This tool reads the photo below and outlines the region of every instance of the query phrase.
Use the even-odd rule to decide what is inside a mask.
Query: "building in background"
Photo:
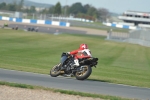
[[[124,21],[123,23],[126,24],[133,26],[142,27],[146,27],[150,28],[150,12],[146,12],[132,11],[125,11],[122,15],[118,17],[120,19]]]

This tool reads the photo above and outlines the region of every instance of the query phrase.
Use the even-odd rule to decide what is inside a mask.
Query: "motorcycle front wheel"
[[[60,74],[60,65],[59,67],[60,64],[53,66],[50,71],[50,76],[55,77],[59,76]]]
[[[79,80],[84,80],[88,78],[91,74],[92,73],[92,69],[89,65],[85,65],[80,67],[80,71],[77,71],[75,74],[76,79]]]

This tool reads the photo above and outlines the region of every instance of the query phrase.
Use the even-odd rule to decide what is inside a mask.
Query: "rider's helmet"
[[[79,50],[80,49],[81,50],[85,49],[89,49],[88,48],[87,44],[80,44]]]

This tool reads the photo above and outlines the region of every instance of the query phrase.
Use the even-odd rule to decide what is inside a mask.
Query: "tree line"
[[[0,10],[17,11],[19,11],[29,13],[35,13],[48,14],[52,14],[56,16],[69,16],[71,15],[78,18],[83,18],[96,21],[97,20],[106,21],[106,19],[110,17],[110,13],[108,9],[104,8],[96,8],[93,6],[88,4],[82,5],[82,3],[78,2],[75,3],[70,6],[68,5],[62,6],[60,2],[57,2],[56,5],[53,6],[48,8],[42,9],[42,10],[38,12],[36,11],[36,7],[34,6],[29,7],[31,8],[23,8],[24,2],[24,0],[20,0],[20,1],[18,4],[15,0],[14,2],[10,4],[6,4],[5,2],[1,3],[0,4]]]
[[[23,6],[24,4],[24,0],[20,0],[20,2],[18,3],[15,1],[13,1],[13,3],[8,4],[4,2],[0,3],[0,10],[4,10],[13,11],[22,11]]]

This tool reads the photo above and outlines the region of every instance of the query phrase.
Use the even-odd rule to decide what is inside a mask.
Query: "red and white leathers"
[[[75,65],[74,63],[75,66],[79,66],[79,62],[78,59],[81,58],[79,59],[84,58],[88,58],[92,57],[91,53],[86,44],[81,44],[79,49],[71,51],[72,52],[68,52],[69,54],[74,55],[74,61]]]

